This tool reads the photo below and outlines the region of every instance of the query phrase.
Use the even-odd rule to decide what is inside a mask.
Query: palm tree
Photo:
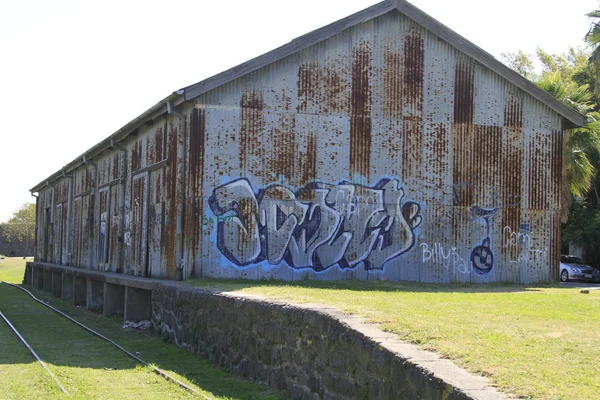
[[[600,46],[598,46],[600,43],[600,21],[594,19],[589,30],[585,37],[585,41],[594,48],[590,56],[589,61],[596,66],[600,66]],[[596,10],[587,14],[588,17],[595,19],[600,19],[600,10]]]
[[[542,74],[535,82],[539,87],[582,114],[587,116],[587,123],[582,127],[572,129],[565,138],[564,155],[563,185],[561,215],[564,223],[568,215],[568,209],[571,202],[571,196],[585,197],[590,189],[596,170],[589,157],[590,152],[600,151],[600,112],[594,111],[597,105],[589,89],[589,85],[578,85],[573,82],[565,82],[558,72]]]

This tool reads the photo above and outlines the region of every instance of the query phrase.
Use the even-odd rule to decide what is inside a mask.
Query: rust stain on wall
[[[389,44],[384,50],[384,68],[383,72],[384,84],[384,116],[399,117],[402,115],[402,68],[402,55],[395,52]]]
[[[278,175],[283,177],[289,181],[293,180],[294,172],[294,161],[296,153],[295,144],[295,117],[292,115],[288,116],[286,115],[279,118],[277,126],[269,132],[269,147],[271,151],[269,152],[270,158],[265,166],[270,171],[277,171]]]
[[[535,133],[529,145],[529,167],[528,171],[529,191],[529,209],[538,210],[548,208],[548,198],[547,194],[551,189],[549,186],[550,183],[548,177],[552,165],[548,165],[550,158],[549,149],[550,145],[548,136],[539,133]]]
[[[121,177],[121,152],[116,152],[112,158],[112,178],[113,180],[120,179]]]
[[[94,177],[92,172],[92,168],[86,168],[85,173],[85,191],[88,191],[92,189],[94,185]]]
[[[131,171],[134,172],[140,169],[141,169],[142,146],[142,145],[140,140],[137,140],[132,147],[131,162]]]
[[[466,123],[470,124],[473,122],[474,102],[474,70],[472,65],[468,61],[462,60],[456,64],[454,91],[454,123]]]
[[[402,176],[404,181],[412,183],[411,178],[418,179],[422,165],[423,158],[422,149],[422,143],[423,139],[422,130],[422,119],[419,117],[403,117],[402,140]]]
[[[184,235],[187,249],[192,251],[192,259],[197,260],[198,248],[200,240],[202,219],[204,207],[202,195],[204,193],[203,186],[204,161],[205,155],[206,125],[206,110],[194,108],[191,115],[190,126],[188,165],[189,176],[189,180],[187,184],[193,188],[193,193],[189,193],[186,206],[186,215],[184,227]],[[192,275],[194,275],[193,268]]]
[[[163,237],[163,241],[162,245],[164,254],[163,258],[166,262],[166,267],[167,273],[170,279],[174,278],[176,271],[177,264],[180,260],[176,260],[177,226],[177,203],[178,199],[177,192],[177,165],[178,161],[177,156],[177,131],[173,125],[169,132],[166,149],[168,160],[168,169],[165,170],[164,189],[165,194],[168,200],[167,210],[165,210],[165,216],[166,220],[161,233]],[[194,185],[191,181],[189,185]],[[184,224],[187,224],[187,220],[185,220]]]
[[[159,162],[164,159],[163,148],[164,140],[166,133],[167,128],[167,124],[165,124],[164,127],[157,128],[153,135],[148,138],[152,141],[150,142],[148,148],[149,150],[147,156],[147,165],[151,165]]]
[[[252,90],[243,93],[240,101],[241,113],[241,120],[239,150],[239,158],[241,177],[250,173],[256,176],[261,176],[265,173],[262,163],[252,164],[250,160],[262,160],[263,148],[264,145],[259,138],[262,138],[265,123],[263,114],[264,104],[264,100],[262,92]]]
[[[517,128],[521,128],[523,125],[523,110],[522,101],[517,98],[511,97],[507,102],[505,106],[504,115],[504,126],[508,127]]]
[[[347,113],[348,109],[349,98],[348,97],[348,83],[341,77],[339,69],[340,65],[336,66],[332,65],[323,69],[323,87],[324,97],[321,106],[321,114]]]
[[[502,192],[503,214],[502,227],[510,227],[513,231],[517,231],[520,227],[521,221],[521,203],[523,164],[523,143],[522,134],[523,112],[522,99],[512,97],[508,100],[505,106],[504,116],[505,136],[503,143],[501,158],[502,162],[502,180],[501,184]],[[513,260],[518,257],[518,249],[514,247],[509,248],[503,247],[503,252],[505,256]]]
[[[316,135],[314,132],[310,132],[307,138],[307,144],[306,153],[301,155],[298,161],[299,169],[298,174],[301,180],[300,183],[302,185],[315,180],[316,179],[317,143]]]
[[[444,179],[448,170],[448,161],[449,143],[446,125],[442,123],[429,124],[426,131],[426,136],[424,139],[424,149],[427,156],[427,162],[423,162],[423,168],[426,173],[423,177],[423,183],[427,184],[425,189],[427,193],[426,196],[432,196],[429,198],[441,198],[435,195],[441,193],[444,185]]]
[[[502,127],[496,126],[487,126],[475,125],[475,131],[473,153],[473,171],[472,175],[475,179],[472,183],[475,189],[476,196],[474,200],[477,205],[481,207],[495,207],[499,206],[497,195],[493,195],[494,191],[498,191],[499,185],[499,178],[501,174],[501,166],[502,160],[500,156],[502,147]]]
[[[418,30],[414,29],[405,39],[404,54],[403,94],[404,107],[407,108],[410,115],[421,115],[423,110],[424,60],[424,42],[422,38],[419,34]]]
[[[463,60],[458,60],[456,66],[454,84],[454,112],[453,137],[453,206],[469,206],[473,204],[474,197],[473,188],[474,177],[473,172],[473,156],[475,136],[473,122],[474,97],[473,93],[474,81],[474,72],[471,64]],[[458,244],[459,236],[458,238],[459,225],[453,226],[453,238]]]
[[[367,42],[363,42],[353,50],[352,84],[351,101],[352,112],[350,123],[350,154],[349,167],[351,176],[357,174],[369,180],[371,145],[372,121],[371,113],[372,103],[372,93],[370,83],[370,77],[372,69],[372,50]]]
[[[564,137],[562,131],[555,130],[552,134],[551,167],[551,177],[552,195],[551,208],[557,211],[560,210],[561,194],[561,188],[564,183],[562,179],[563,160],[562,155],[564,143]]]
[[[68,199],[68,180],[66,179],[60,179],[55,185],[55,203],[66,203]]]
[[[298,113],[303,113],[318,114],[320,105],[322,74],[321,68],[317,62],[308,62],[300,65],[298,72],[298,104],[297,109]]]
[[[470,206],[473,202],[473,174],[472,176],[473,167],[474,127],[470,124],[454,124],[452,137],[453,141],[453,206]]]
[[[421,179],[423,155],[423,122],[422,118],[423,112],[424,56],[424,43],[418,30],[413,28],[405,38],[404,45],[404,67],[402,83],[402,111],[403,115],[402,144],[402,175],[404,182],[408,185],[418,185]]]

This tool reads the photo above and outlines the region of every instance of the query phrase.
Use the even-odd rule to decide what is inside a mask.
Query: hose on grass
[[[29,350],[34,357],[48,373],[56,383],[60,389],[66,396],[70,398],[70,396],[68,392],[53,373],[48,368],[33,349],[26,341],[23,337],[5,316],[0,311],[0,316],[6,323],[20,340]]]
[[[157,374],[169,381],[176,384],[185,389],[207,400],[211,400],[211,399],[203,395],[193,388],[180,381],[163,371],[147,362],[136,355],[130,352],[112,340],[95,331],[74,319],[61,311],[38,299],[30,292],[23,287],[3,281],[1,282],[5,284],[21,290],[28,294],[33,300],[47,307],[94,335],[110,343],[130,357],[142,364],[152,369]]]

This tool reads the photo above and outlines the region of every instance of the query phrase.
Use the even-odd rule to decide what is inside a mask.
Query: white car
[[[566,282],[572,279],[594,281],[600,281],[600,271],[597,269],[584,264],[583,260],[578,257],[570,255],[560,255],[560,279],[562,282]]]

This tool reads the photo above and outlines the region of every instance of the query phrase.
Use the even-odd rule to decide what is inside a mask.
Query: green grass
[[[219,289],[225,291],[237,291],[297,303],[309,303],[332,306],[343,312],[360,315],[380,326],[383,330],[397,334],[399,338],[416,344],[422,348],[433,351],[474,373],[487,376],[502,390],[524,398],[547,399],[594,399],[600,397],[600,290],[591,290],[589,294],[581,294],[578,289],[561,288],[555,285],[538,286],[454,284],[450,285],[355,281],[336,282],[304,281],[290,282],[264,281],[204,280],[189,282],[194,285]]]
[[[2,284],[0,288],[0,310],[20,332],[75,399],[131,399],[198,398],[153,373],[151,369],[138,364],[111,345],[86,332],[72,323],[34,301],[22,291]],[[219,369],[213,368],[208,362],[172,345],[164,342],[147,332],[121,328],[122,317],[105,317],[71,305],[46,293],[32,290],[37,297],[60,309],[91,328],[112,339],[130,351],[139,353],[142,358],[200,391],[206,396],[216,399],[281,399],[283,394],[267,391],[262,387],[237,378]],[[60,399],[65,398],[52,380],[18,340],[5,323],[0,321],[0,399]],[[0,280],[19,284],[23,279],[25,259],[0,259]]]

